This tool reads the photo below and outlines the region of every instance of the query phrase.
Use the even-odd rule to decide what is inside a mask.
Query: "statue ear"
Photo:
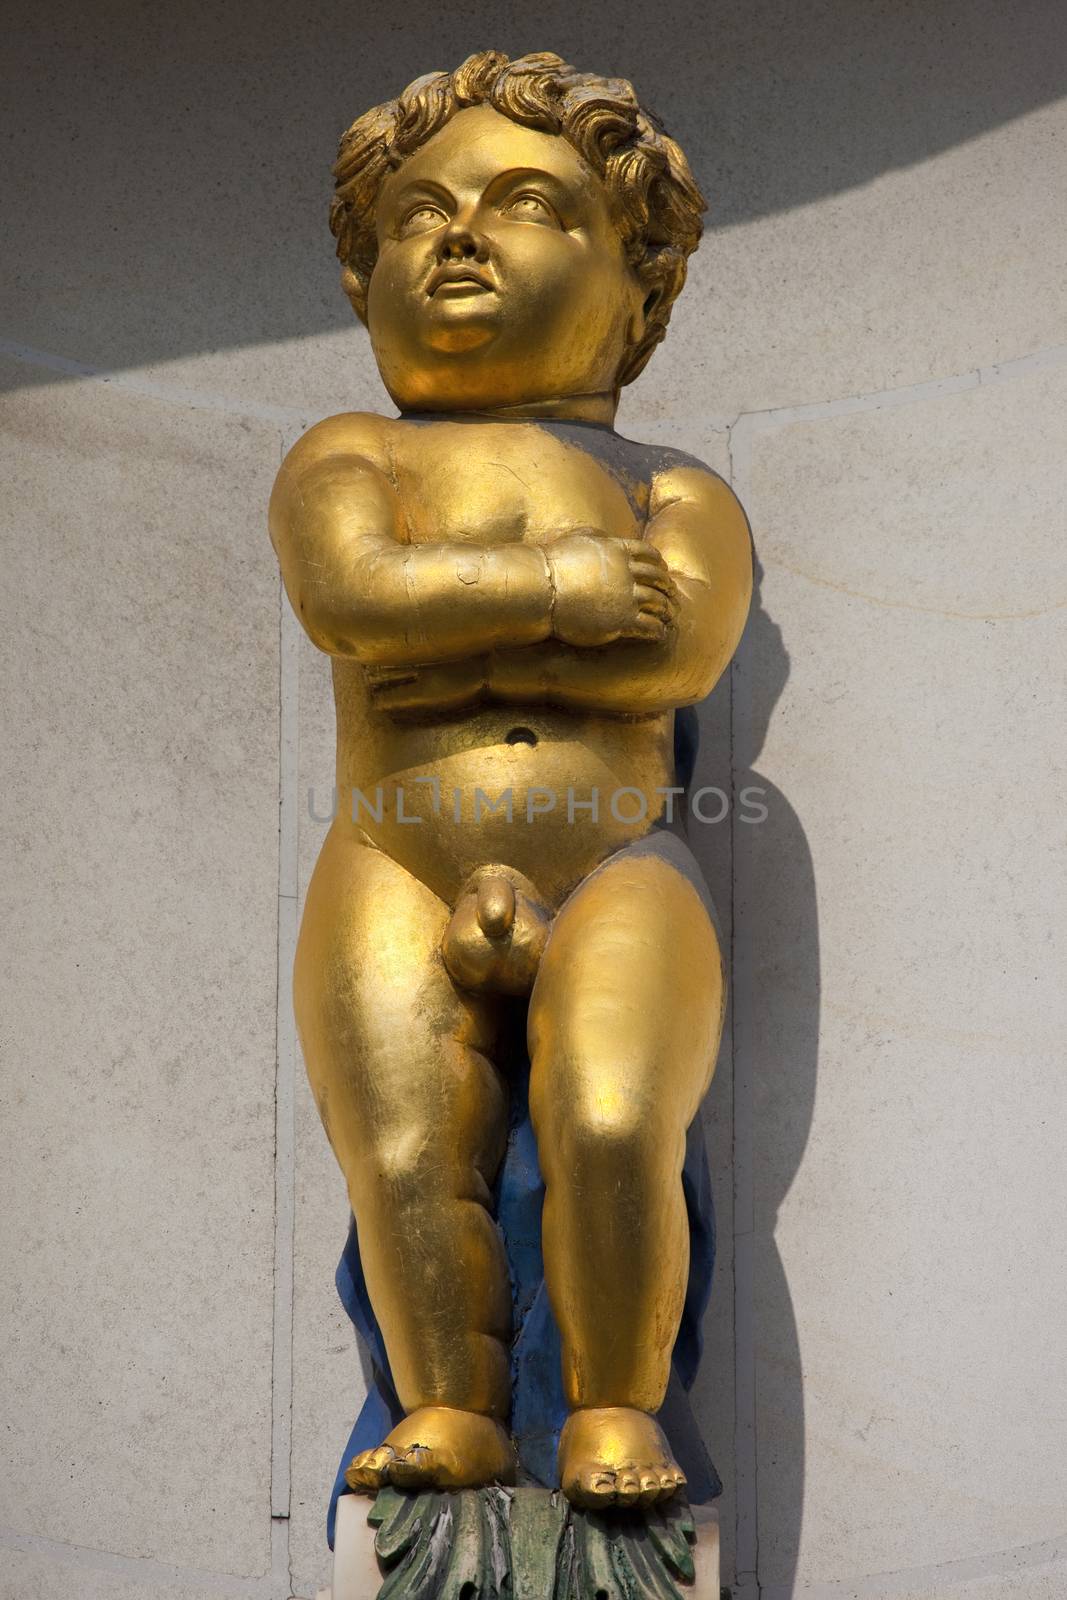
[[[663,297],[663,289],[661,284],[649,284],[647,278],[640,279],[642,288],[646,291],[640,307],[632,313],[628,321],[626,333],[626,341],[629,349],[633,349],[639,345],[645,337],[649,323]]]
[[[342,267],[341,278],[342,287],[359,319],[365,324],[367,320],[366,309],[366,302],[367,298],[365,281],[346,264]]]

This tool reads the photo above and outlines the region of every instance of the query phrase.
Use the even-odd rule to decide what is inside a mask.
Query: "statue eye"
[[[505,213],[521,221],[543,224],[557,227],[561,226],[558,216],[550,203],[541,196],[533,192],[523,192],[510,200],[504,208]]]
[[[400,222],[399,230],[400,236],[409,236],[434,229],[447,220],[444,212],[440,207],[428,202],[421,202],[405,213]]]

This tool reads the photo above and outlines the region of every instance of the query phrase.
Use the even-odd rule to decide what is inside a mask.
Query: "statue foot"
[[[374,1493],[388,1485],[407,1490],[430,1488],[453,1491],[498,1483],[514,1484],[517,1463],[510,1437],[498,1421],[482,1414],[439,1406],[429,1406],[416,1409],[391,1431],[382,1445],[356,1455],[344,1474],[348,1487],[358,1492]]]
[[[561,1435],[559,1449],[560,1482],[566,1496],[573,1504],[596,1510],[614,1506],[650,1505],[667,1499],[687,1483],[684,1475],[672,1458],[664,1434],[653,1417],[636,1409],[612,1407],[581,1409],[570,1414]]]

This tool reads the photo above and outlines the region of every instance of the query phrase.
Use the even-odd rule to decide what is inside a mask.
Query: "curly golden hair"
[[[534,53],[513,59],[492,50],[471,55],[456,71],[430,73],[413,81],[398,98],[365,112],[343,135],[334,169],[335,191],[329,219],[342,265],[342,283],[357,314],[365,321],[368,284],[378,255],[374,212],[385,179],[462,109],[485,103],[519,124],[564,137],[601,178],[613,199],[626,256],[646,290],[648,310],[644,337],[627,351],[617,381],[620,386],[636,379],[665,333],[672,307],[685,282],[687,258],[699,244],[706,204],[681,150],[650,111],[641,107],[630,82],[576,71],[553,53]]]

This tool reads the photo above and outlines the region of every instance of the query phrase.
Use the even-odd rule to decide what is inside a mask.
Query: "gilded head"
[[[554,54],[538,53],[511,60],[498,52],[481,52],[453,72],[424,75],[394,100],[363,114],[343,137],[334,171],[336,190],[330,216],[346,293],[368,329],[384,383],[401,410],[495,410],[618,390],[640,373],[666,329],[672,306],[685,281],[687,257],[699,243],[704,202],[682,152],[625,81],[576,72]]]

